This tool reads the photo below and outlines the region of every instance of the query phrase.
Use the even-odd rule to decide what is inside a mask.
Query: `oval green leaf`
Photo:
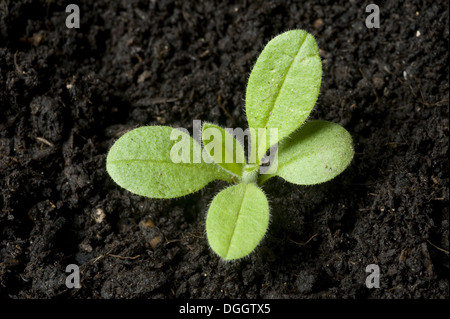
[[[210,246],[219,256],[226,260],[239,259],[251,253],[259,243],[263,237],[268,227],[269,219],[269,207],[267,199],[262,190],[252,183],[242,183],[227,188],[218,193],[211,203],[207,216],[206,223],[206,229],[208,241]]]
[[[249,127],[258,128],[273,128],[278,129],[278,140],[281,140],[300,127],[309,115],[317,100],[320,90],[322,75],[322,66],[317,43],[312,35],[303,30],[293,30],[281,34],[270,41],[259,56],[249,78],[246,94],[246,111]],[[267,145],[266,150],[272,145]]]
[[[227,171],[241,178],[243,169],[245,165],[245,154],[241,144],[228,132],[219,126],[209,123],[205,123],[202,128],[202,139],[206,152],[215,163]]]
[[[106,161],[107,172],[118,185],[135,194],[153,198],[171,198],[183,196],[197,191],[213,180],[219,179],[231,182],[231,176],[213,163],[205,163],[202,158],[201,147],[189,134],[166,126],[144,126],[128,132],[119,138],[110,149]],[[174,149],[179,150],[184,154],[183,161],[174,162],[173,157]],[[180,141],[170,139],[174,131],[176,136],[182,137]]]
[[[335,123],[324,121],[312,121],[307,123],[303,126],[288,139],[279,144],[278,157],[278,166],[275,174],[292,183],[302,185],[311,185],[325,182],[335,177],[345,170],[352,160],[354,153],[351,135],[341,126]],[[263,176],[267,179],[271,176]]]

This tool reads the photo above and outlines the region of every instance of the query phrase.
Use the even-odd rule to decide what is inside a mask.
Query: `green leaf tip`
[[[292,30],[281,34],[271,40],[265,47],[257,60],[249,78],[246,94],[246,110],[249,127],[258,128],[278,128],[278,139],[282,140],[298,128],[308,117],[318,98],[322,77],[322,65],[316,40],[312,35],[303,30]]]
[[[242,183],[227,188],[218,193],[212,202],[208,211],[206,222],[206,231],[209,244],[213,251],[225,260],[232,260],[244,257],[252,252],[262,239],[268,227],[269,219],[269,205],[266,197],[262,190],[252,183]]]
[[[199,163],[195,163],[193,153],[195,146],[201,149],[197,142],[186,133],[167,126],[144,126],[128,132],[119,138],[110,149],[106,162],[107,171],[113,180],[120,186],[135,194],[153,198],[169,198],[180,197],[197,191],[215,179],[231,181],[229,174],[219,168],[213,163],[206,163],[200,158]],[[188,156],[184,162],[174,163],[173,154],[177,140],[171,140],[171,134],[181,137],[180,143],[184,140],[185,148],[189,148]]]

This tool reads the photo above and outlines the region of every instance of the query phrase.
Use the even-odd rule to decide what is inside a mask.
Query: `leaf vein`
[[[269,120],[269,116],[272,112],[275,107],[276,104],[279,96],[282,90],[292,66],[296,58],[300,52],[303,45],[307,37],[308,36],[305,36],[302,41],[297,52],[290,63],[287,69],[287,71],[285,75],[282,79],[280,86],[277,92],[275,92],[275,98],[274,102],[270,106],[268,110],[267,115],[265,118],[265,123],[264,127],[265,129]]]
[[[234,225],[231,235],[229,244],[226,251],[225,256],[228,257],[228,255],[234,235],[239,218],[239,217],[241,214],[242,207],[245,197],[248,187],[248,185],[244,185],[245,187],[245,189],[240,203],[238,212]]]

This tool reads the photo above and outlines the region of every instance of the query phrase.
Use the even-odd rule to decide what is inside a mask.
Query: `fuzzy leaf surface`
[[[173,163],[170,154],[172,148],[177,141],[169,139],[174,128],[166,126],[144,126],[128,132],[119,138],[110,149],[106,162],[107,171],[114,181],[120,186],[135,194],[153,198],[171,198],[183,196],[194,192],[202,188],[210,182],[217,179],[231,181],[231,176],[212,163],[193,163],[192,154],[194,143],[201,149],[200,145],[186,133],[179,132],[188,142],[190,149],[190,160],[186,163]]]
[[[322,75],[322,65],[316,40],[312,35],[303,30],[293,30],[278,35],[267,44],[260,55],[250,75],[246,92],[246,111],[249,127],[258,128],[278,128],[278,140],[281,140],[300,127],[309,115],[317,100],[320,90]],[[265,150],[272,146],[268,144],[264,146]]]
[[[275,174],[292,183],[302,185],[309,185],[322,183],[332,179],[345,170],[352,160],[354,153],[351,135],[341,126],[335,123],[324,121],[312,121],[307,123],[291,136],[279,144],[278,163],[277,170]]]
[[[206,223],[206,228],[208,241],[212,249],[221,257],[226,260],[239,259],[251,253],[262,239],[268,227],[269,217],[269,207],[267,199],[263,192],[259,187],[252,183],[240,183],[229,187],[218,193],[211,203],[207,216]]]

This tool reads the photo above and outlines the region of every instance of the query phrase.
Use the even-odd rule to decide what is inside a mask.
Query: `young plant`
[[[292,30],[277,36],[268,43],[258,58],[249,78],[246,94],[246,113],[250,132],[250,144],[247,159],[243,147],[243,139],[236,140],[237,133],[209,123],[203,124],[200,142],[192,138],[186,130],[162,126],[146,126],[135,129],[125,134],[117,140],[108,153],[106,167],[109,174],[117,184],[133,193],[153,198],[171,198],[183,196],[197,191],[213,180],[223,180],[233,184],[218,193],[212,201],[207,214],[206,223],[207,239],[212,250],[225,260],[239,259],[251,253],[263,238],[269,224],[269,203],[260,186],[276,175],[289,182],[300,185],[311,185],[325,182],[340,174],[350,163],[354,154],[351,135],[341,126],[327,121],[312,121],[304,124],[318,98],[322,76],[322,67],[317,44],[313,36],[302,30]],[[267,168],[267,152],[279,147],[266,172],[261,169]]]

